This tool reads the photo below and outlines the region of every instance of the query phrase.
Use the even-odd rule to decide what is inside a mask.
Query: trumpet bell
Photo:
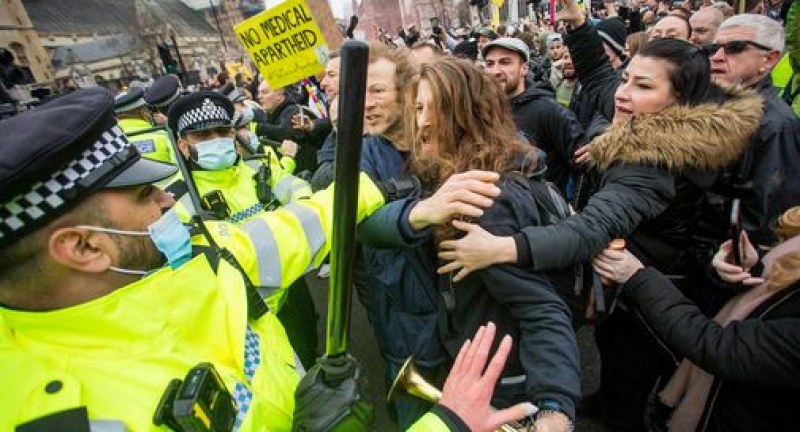
[[[434,404],[442,397],[442,392],[426,381],[418,371],[414,362],[414,356],[411,356],[404,362],[391,386],[387,396],[387,403],[391,403],[397,395],[401,391]]]

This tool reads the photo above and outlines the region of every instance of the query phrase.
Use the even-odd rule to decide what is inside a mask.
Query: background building
[[[216,74],[224,68],[221,62],[225,57],[220,36],[226,29],[242,19],[236,8],[224,9],[219,29],[207,19],[207,10],[191,8],[181,0],[6,0],[0,3],[0,47],[9,49],[17,59],[17,64],[28,72],[37,85],[46,85],[58,88],[100,85],[118,89],[140,81],[147,81],[165,72],[164,60],[157,47],[160,43],[169,45],[167,51],[179,65],[182,59],[188,81],[199,81]],[[241,0],[227,0],[233,5],[240,7]]]
[[[32,80],[36,82],[51,82],[54,77],[54,72],[50,62],[50,57],[41,44],[36,30],[20,0],[7,0],[0,2],[0,47],[6,48],[13,53],[16,59],[16,63],[28,76]]]

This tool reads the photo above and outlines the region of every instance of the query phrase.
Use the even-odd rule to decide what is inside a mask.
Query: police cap
[[[114,100],[114,112],[117,114],[128,112],[141,107],[145,105],[145,102],[143,98],[145,91],[138,87],[131,87],[127,92],[123,92],[116,96]]]
[[[118,126],[113,114],[113,99],[107,89],[91,88],[73,92],[0,122],[0,154],[4,155],[0,160],[0,247],[6,246],[48,223],[69,210],[101,188],[121,187],[155,182],[173,174],[176,169],[171,165],[143,159]]]
[[[234,105],[226,96],[210,91],[201,91],[181,97],[171,106],[167,115],[169,128],[178,136],[191,132],[226,127],[233,127]]]
[[[163,109],[168,108],[180,95],[180,83],[177,77],[173,75],[165,75],[156,79],[144,95],[144,99],[147,104]]]

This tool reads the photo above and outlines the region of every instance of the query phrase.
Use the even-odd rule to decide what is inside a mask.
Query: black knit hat
[[[620,56],[623,56],[624,48],[626,40],[628,34],[627,27],[623,21],[617,17],[612,17],[602,21],[596,25],[597,31],[604,42],[610,46],[612,50]]]

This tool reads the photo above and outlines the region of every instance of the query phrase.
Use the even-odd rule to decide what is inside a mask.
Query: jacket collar
[[[604,171],[615,163],[657,165],[673,171],[678,171],[689,168],[704,170],[720,169],[738,160],[760,123],[763,110],[763,99],[753,91],[733,87],[724,89],[729,97],[722,104],[708,103],[693,107],[681,106],[672,106],[658,113],[638,116],[628,121],[611,125],[605,133],[594,140],[591,151],[595,166]]]

